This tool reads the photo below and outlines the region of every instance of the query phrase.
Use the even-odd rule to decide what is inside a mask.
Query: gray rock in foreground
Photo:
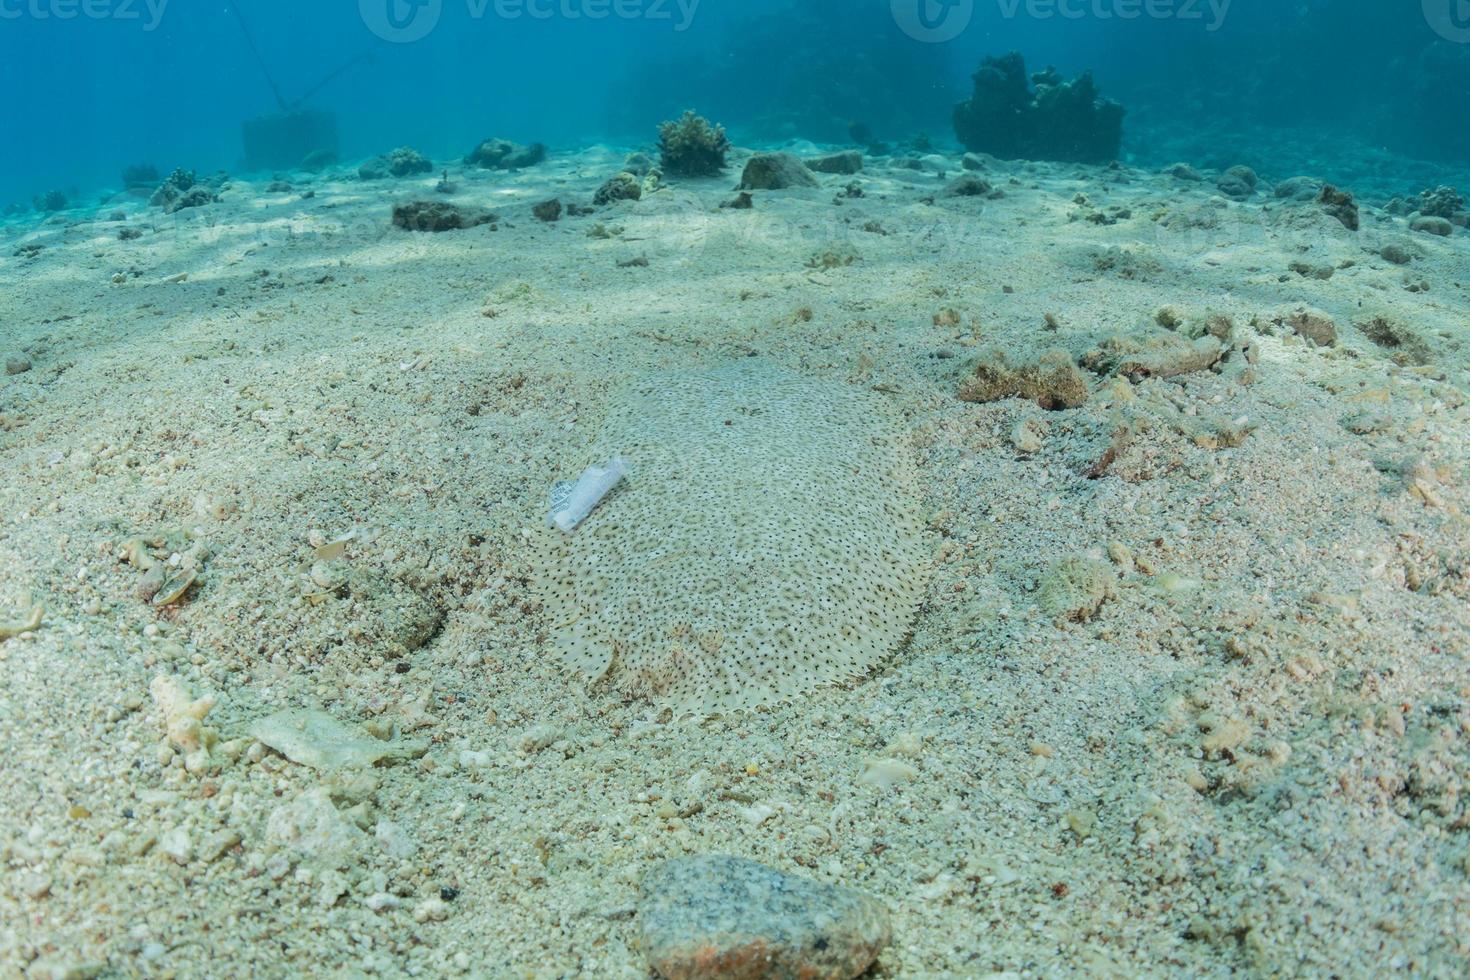
[[[784,874],[757,862],[723,855],[704,855],[661,862],[643,880],[638,916],[643,948],[653,969],[667,980],[755,980],[759,979],[848,980],[864,973],[892,937],[888,913],[879,903],[857,891]]]
[[[787,153],[761,153],[752,157],[746,165],[739,190],[772,190],[796,187],[819,187],[819,182],[808,167],[799,158]]]

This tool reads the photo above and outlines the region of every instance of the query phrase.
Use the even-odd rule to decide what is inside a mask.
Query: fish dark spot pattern
[[[925,584],[927,557],[920,528],[918,481],[906,442],[885,403],[863,389],[794,373],[762,359],[742,359],[710,369],[665,373],[634,385],[613,403],[588,458],[622,455],[632,467],[630,479],[572,536],[547,531],[540,536],[533,575],[566,665],[592,680],[605,679],[625,696],[650,696],[680,713],[697,715],[755,708],[865,675],[900,643],[913,622]]]

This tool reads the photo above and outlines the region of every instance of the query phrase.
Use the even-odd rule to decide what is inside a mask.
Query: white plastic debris
[[[627,474],[628,468],[626,461],[620,457],[615,457],[606,464],[588,467],[574,485],[560,484],[553,489],[552,500],[551,523],[565,533],[570,533],[578,527]]]

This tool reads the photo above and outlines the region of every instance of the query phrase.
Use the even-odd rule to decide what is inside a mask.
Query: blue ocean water
[[[658,121],[691,106],[726,124],[735,139],[756,145],[797,138],[842,144],[856,122],[881,140],[904,141],[923,133],[939,146],[956,146],[949,115],[983,56],[1018,50],[1033,71],[1052,63],[1066,76],[1091,68],[1103,93],[1127,106],[1123,159],[1160,166],[1181,158],[1209,167],[1245,163],[1276,174],[1303,172],[1359,186],[1360,194],[1406,192],[1470,169],[1470,137],[1463,107],[1470,103],[1470,4],[1463,0],[898,0],[333,0],[0,0],[0,77],[8,94],[0,103],[0,207],[59,187],[84,196],[118,186],[122,167],[135,163],[209,171],[242,168],[241,122],[279,109],[270,79],[291,104],[340,67],[351,65],[305,103],[338,116],[344,160],[409,143],[434,158],[456,158],[490,134],[557,146],[648,141]]]

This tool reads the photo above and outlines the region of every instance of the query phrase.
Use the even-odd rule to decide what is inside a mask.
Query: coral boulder
[[[496,170],[513,170],[524,169],[538,165],[546,160],[547,154],[546,147],[540,143],[535,143],[525,146],[501,138],[491,138],[481,142],[464,160],[467,165]]]
[[[680,119],[663,123],[660,128],[660,147],[662,167],[668,174],[690,177],[713,176],[723,171],[730,145],[723,127],[715,125],[688,109]]]
[[[1120,104],[1100,96],[1089,71],[1068,82],[1050,67],[1027,78],[1024,59],[1016,52],[997,58],[987,57],[974,77],[973,97],[954,108],[954,124],[958,137],[968,150],[1008,159],[1029,159],[1087,163],[1105,163],[1117,158],[1121,143],[1124,109]]]
[[[359,167],[359,178],[365,180],[377,180],[389,178],[401,178],[433,172],[434,167],[432,162],[410,147],[400,147],[387,154],[370,159]]]

